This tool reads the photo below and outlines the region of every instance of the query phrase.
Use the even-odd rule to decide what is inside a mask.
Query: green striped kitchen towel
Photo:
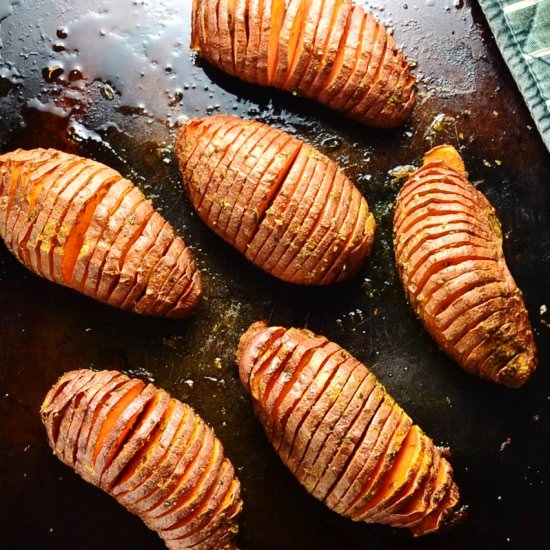
[[[546,145],[550,151],[550,0],[478,0],[487,18],[499,48],[515,79]]]

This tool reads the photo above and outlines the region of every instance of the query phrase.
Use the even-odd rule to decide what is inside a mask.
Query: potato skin
[[[369,12],[347,0],[325,2],[322,10],[320,1],[303,0],[281,1],[254,0],[229,2],[223,18],[212,17],[213,8],[207,0],[194,0],[192,20],[192,48],[211,64],[247,82],[274,87],[309,98],[367,125],[388,128],[399,126],[410,114],[416,101],[416,81],[410,70],[409,63],[396,45],[390,33]],[[234,31],[228,39],[227,21],[234,21]],[[263,18],[258,17],[263,7]]]
[[[0,156],[0,234],[8,248],[20,262],[36,274],[79,291],[104,303],[142,314],[181,318],[190,315],[198,305],[202,291],[200,274],[189,249],[136,186],[112,169],[98,162],[52,149],[35,149],[27,151],[20,149]]]
[[[533,333],[521,294],[506,264],[502,246],[502,233],[495,210],[485,197],[468,181],[462,160],[452,146],[439,146],[426,153],[424,165],[410,176],[398,194],[394,218],[394,245],[397,267],[410,304],[440,348],[469,373],[513,388],[521,387],[535,371],[537,362]]]
[[[326,156],[287,133],[259,122],[241,119],[235,116],[217,115],[210,117],[193,119],[184,124],[177,136],[175,149],[185,190],[201,219],[215,232],[257,266],[284,281],[307,285],[323,285],[349,279],[360,269],[371,249],[375,228],[374,218],[360,192]]]
[[[224,457],[222,445],[212,431],[190,407],[169,396],[165,391],[137,379],[132,379],[116,371],[94,371],[84,369],[65,373],[49,391],[41,407],[41,413],[50,445],[57,457],[87,481],[106,491],[159,535],[168,548],[180,550],[185,548],[208,549],[235,548],[233,538],[237,530],[236,518],[242,507],[239,482],[230,461]],[[146,492],[141,489],[157,476]]]
[[[452,469],[445,457],[447,451],[434,445],[430,438],[409,418],[367,368],[338,345],[307,330],[272,326],[257,321],[241,337],[237,353],[241,382],[252,398],[253,406],[276,452],[306,490],[334,511],[355,521],[375,522],[397,527],[409,527],[415,535],[422,535],[458,521],[464,514],[464,508],[458,509],[459,494],[452,475]]]

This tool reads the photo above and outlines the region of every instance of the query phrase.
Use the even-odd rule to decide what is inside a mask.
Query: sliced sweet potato
[[[145,227],[143,231],[127,251],[124,257],[120,262],[120,275],[117,284],[108,297],[109,301],[118,308],[134,287],[137,281],[138,269],[143,269],[143,261],[147,254],[154,246],[166,222],[158,212],[154,212]]]
[[[336,97],[331,98],[333,102],[343,109],[348,109],[357,103],[366,91],[364,85],[361,87],[363,80],[368,73],[370,66],[371,59],[375,45],[374,37],[379,24],[375,17],[369,12],[364,12],[363,17],[362,28],[356,55],[355,66],[349,77]]]
[[[419,495],[432,473],[432,468],[434,461],[434,453],[435,447],[432,441],[424,434],[420,434],[424,450],[421,456],[420,462],[416,471],[400,493],[394,492],[393,502],[384,503],[383,509],[378,512],[371,512],[369,521],[378,522],[381,520],[387,522],[397,520],[397,514],[391,516],[396,512],[406,509]],[[417,448],[421,448],[420,444]]]
[[[382,480],[374,495],[358,513],[361,520],[371,522],[382,510],[385,514],[390,511],[391,507],[401,494],[412,482],[425,456],[430,456],[426,451],[426,444],[418,426],[413,426],[403,440],[392,464]]]
[[[288,458],[285,462],[292,472],[299,472],[299,467],[306,458],[308,451],[314,456],[315,450],[311,447],[316,438],[322,438],[327,436],[332,424],[331,423],[332,418],[329,413],[340,399],[340,411],[344,411],[344,404],[341,398],[351,373],[346,368],[346,363],[352,363],[349,359],[338,358],[338,354],[332,356],[323,366],[323,373],[315,377],[321,380],[328,373],[316,400],[309,406],[307,400],[301,400],[296,405],[293,411],[300,410],[305,412],[302,417],[294,433],[292,443],[289,449]],[[281,448],[278,452],[282,455]]]
[[[123,382],[122,378],[112,371],[100,371],[89,378],[89,383],[82,386],[76,391],[73,391],[76,406],[71,407],[70,424],[60,430],[60,434],[64,433],[67,438],[63,441],[58,441],[58,445],[60,450],[60,459],[66,464],[73,465],[77,458],[78,447],[85,418],[89,410],[95,396],[99,392],[101,388],[113,382],[112,387],[120,386]]]
[[[0,235],[19,260],[34,273],[79,291],[103,302],[132,310],[133,303],[122,300],[121,292],[113,293],[122,273],[127,286],[139,284],[139,291],[147,292],[150,278],[136,277],[140,267],[134,256],[142,257],[143,248],[151,243],[147,236],[158,233],[159,220],[152,206],[139,190],[115,171],[98,162],[51,149],[34,149],[29,151],[18,150],[0,156],[0,172],[2,184],[0,219]],[[192,255],[186,254],[186,264],[180,264],[180,274],[187,273],[188,284],[180,285],[186,297],[176,294],[172,288],[161,297],[161,304],[158,308],[153,297],[151,308],[140,308],[140,313],[147,314],[161,310],[168,316],[186,317],[197,307],[201,292],[200,280]],[[173,307],[164,307],[167,294],[171,296]],[[183,248],[183,241],[174,235]],[[174,280],[180,281],[181,276],[175,276]],[[150,227],[152,219],[156,227]]]
[[[349,18],[348,26],[343,43],[340,45],[339,50],[323,85],[319,92],[318,97],[320,102],[327,104],[336,109],[341,108],[345,101],[343,94],[346,84],[356,69],[362,45],[362,34],[365,21],[363,9],[357,6],[353,6]]]
[[[304,74],[310,58],[313,52],[314,40],[322,6],[322,2],[312,0],[303,3],[302,19],[293,58],[285,82],[281,85],[285,89],[291,91],[297,90],[298,84]]]
[[[415,79],[410,70],[410,65],[396,47],[390,33],[376,21],[375,33],[373,27],[374,16],[347,0],[194,0],[193,5],[191,46],[206,60],[220,69],[251,83],[274,87],[313,99],[361,122],[379,127],[393,127],[402,123],[410,114],[416,98]]]
[[[43,186],[37,203],[41,205],[41,208],[32,224],[32,229],[26,240],[26,247],[29,255],[30,269],[41,276],[48,277],[49,265],[43,266],[41,262],[40,246],[42,242],[42,237],[51,237],[52,229],[56,227],[56,220],[50,220],[50,215],[56,203],[58,197],[71,182],[75,178],[85,169],[86,165],[80,160],[76,159],[69,164],[69,158],[62,171],[55,179],[50,186]]]
[[[120,205],[127,195],[132,192],[133,186],[128,180],[120,179],[109,190],[97,206],[92,219],[85,233],[81,247],[74,265],[71,277],[71,282],[77,290],[82,291],[82,287],[87,278],[91,259],[96,249],[96,246],[107,229],[111,218],[118,210]]]
[[[155,491],[159,485],[163,485],[175,468],[181,455],[182,449],[186,448],[191,435],[196,428],[196,423],[188,408],[178,401],[172,399],[166,414],[159,425],[155,428],[155,433],[148,444],[132,461],[123,473],[119,481],[111,491],[118,501],[133,512],[135,505]]]
[[[285,464],[294,471],[305,450],[305,445],[310,439],[318,425],[321,417],[326,412],[327,402],[326,395],[330,397],[333,392],[327,391],[327,387],[334,388],[334,395],[341,390],[336,381],[339,368],[345,360],[336,351],[321,348],[321,354],[325,350],[326,355],[313,379],[317,382],[308,386],[307,381],[312,379],[308,376],[309,356],[304,356],[305,367],[298,375],[293,377],[293,383],[282,390],[284,394],[278,397],[279,407],[275,408],[272,415],[280,415],[284,432],[283,438],[276,430],[271,442]],[[296,398],[293,393],[299,394],[301,387],[304,392],[300,397]],[[315,359],[311,353],[311,363],[315,363]]]
[[[172,548],[190,548],[207,540],[223,540],[229,546],[236,531],[236,518],[242,506],[239,483],[218,439],[194,411],[187,406],[169,397],[167,393],[139,380],[129,378],[115,371],[94,372],[85,369],[65,374],[48,393],[40,411],[53,449],[63,461],[82,476],[110,494],[131,511],[135,513]],[[67,448],[75,433],[78,438],[77,453],[72,447]],[[58,423],[59,416],[68,420]]]
[[[180,169],[188,195],[201,219],[257,266],[286,281],[309,285],[324,284],[349,279],[359,270],[371,248],[375,226],[374,218],[361,194],[327,157],[288,134],[257,122],[247,122],[232,116],[219,115],[191,122],[180,130],[175,144]],[[221,162],[214,156],[197,170],[188,170],[193,158],[202,148],[210,158],[211,134],[202,128],[202,121],[209,128],[233,124],[251,128],[240,134],[218,133],[218,149],[226,152]],[[206,208],[202,196],[206,193],[210,204]],[[199,143],[194,149],[188,142]]]
[[[397,457],[410,430],[412,422],[405,413],[401,413],[400,415],[392,413],[389,418],[377,441],[376,446],[381,448],[385,445],[383,455],[378,461],[373,470],[370,478],[345,511],[355,520],[365,519],[364,517],[370,510],[371,505],[376,507],[380,502],[375,498],[384,488],[384,481],[393,468]],[[409,476],[404,479],[400,476],[397,483],[404,485],[410,480]],[[376,458],[376,450],[373,455],[369,456],[369,461]],[[385,435],[392,431],[387,444]],[[393,423],[394,417],[396,420],[396,426],[393,430]],[[406,471],[401,475],[403,476],[410,474]]]
[[[461,512],[457,510],[458,492],[452,478],[452,469],[442,453],[391,397],[368,369],[337,345],[307,330],[270,327],[260,322],[252,325],[242,337],[237,352],[237,359],[241,381],[252,397],[255,411],[280,458],[309,492],[333,510],[356,521],[378,522],[394,526],[414,527],[416,535],[429,532],[459,519]]]
[[[275,71],[271,85],[282,88],[287,79],[290,72],[296,49],[298,46],[303,27],[303,20],[306,10],[308,10],[311,0],[289,0],[286,4],[285,16],[279,33],[278,56]],[[261,3],[263,0],[253,0],[248,2],[251,5]],[[254,21],[250,19],[250,24],[254,26]]]
[[[52,387],[46,396],[41,410],[42,414],[42,420],[46,427],[49,441],[51,447],[57,454],[57,442],[60,435],[60,426],[63,420],[65,411],[74,395],[78,393],[80,389],[86,385],[91,376],[77,376],[74,370],[60,377],[57,385]],[[64,439],[71,436],[64,432],[62,436]],[[51,413],[55,410],[55,414]],[[62,446],[59,450],[63,450]]]
[[[374,375],[368,373],[335,425],[334,429],[329,433],[320,450],[304,482],[304,486],[318,499],[323,500],[326,495],[340,475],[341,469],[351,455],[355,445],[360,439],[383,398],[383,393],[377,385]]]
[[[235,239],[240,226],[244,208],[241,204],[244,200],[242,193],[248,179],[261,172],[263,152],[269,148],[277,136],[267,128],[262,125],[254,128],[254,131],[250,133],[248,138],[235,156],[228,170],[224,183],[224,187],[220,189],[220,193],[228,197],[221,200],[221,209],[215,226],[219,235],[226,240]]]
[[[211,448],[203,449],[204,459],[195,461],[182,477],[174,491],[160,504],[146,513],[147,522],[156,525],[158,529],[172,529],[184,523],[202,505],[205,498],[211,494],[211,488],[215,486],[223,469],[223,451],[219,442],[215,440]]]
[[[235,247],[246,255],[253,253],[249,246],[263,220],[266,213],[277,196],[299,153],[300,145],[296,140],[281,132],[266,151],[258,167],[246,180],[242,189],[243,200],[248,202],[243,209],[240,221],[235,230]],[[264,172],[260,172],[263,166],[267,166]],[[256,174],[261,175],[258,181]]]
[[[319,423],[309,442],[304,445],[303,455],[295,468],[297,477],[304,477],[310,473],[315,476],[317,472],[312,470],[313,465],[315,464],[328,437],[333,433],[341,419],[347,415],[354,416],[354,410],[348,411],[348,406],[352,400],[354,395],[367,376],[354,360],[350,358],[340,366],[337,374],[340,378],[341,388],[331,395],[332,399],[323,417]]]
[[[179,457],[174,466],[172,471],[165,473],[155,485],[153,490],[143,498],[133,504],[131,510],[133,513],[144,514],[150,510],[154,509],[158,506],[175,490],[188,469],[198,460],[204,460],[206,452],[213,447],[213,436],[207,431],[206,427],[202,422],[195,421],[188,441],[185,446],[186,452],[182,454],[180,450]]]
[[[253,237],[248,246],[246,253],[247,258],[254,263],[262,265],[267,271],[271,271],[271,254],[282,238],[293,218],[302,195],[298,188],[300,181],[309,181],[314,168],[315,163],[302,148],[295,158],[290,169],[286,174],[268,209],[263,212],[263,218],[256,230]]]
[[[326,504],[339,513],[346,513],[356,500],[378,480],[377,476],[386,460],[386,452],[394,434],[399,425],[402,418],[402,412],[390,396],[386,395],[382,403],[358,448],[360,452],[353,455],[348,468],[334,486],[333,490],[327,495]]]
[[[189,546],[200,543],[202,538],[212,536],[214,530],[219,530],[221,523],[227,520],[224,508],[228,508],[231,500],[236,497],[232,493],[236,488],[234,482],[234,470],[230,462],[225,458],[218,471],[214,482],[210,484],[202,499],[194,508],[165,530],[166,537],[172,540],[176,539]],[[178,516],[183,514],[183,506],[178,511]],[[220,514],[223,510],[225,513]]]
[[[235,66],[235,75],[237,76],[244,75],[248,40],[248,0],[236,0],[234,16],[233,17],[234,24],[233,45],[233,51]],[[205,56],[201,48],[201,55]],[[207,51],[207,45],[203,50]],[[197,0],[200,2],[203,0]]]
[[[219,200],[219,197],[224,197],[231,186],[231,178],[227,176],[233,171],[238,171],[242,166],[241,148],[258,137],[252,138],[259,129],[255,126],[239,124],[230,132],[224,136],[224,143],[230,144],[226,147],[222,148],[223,154],[218,165],[214,167],[212,158],[207,161],[213,166],[207,192],[209,196],[208,201],[202,201],[205,203],[202,217],[212,220],[212,226],[218,226],[220,215],[222,210],[227,209],[231,206],[231,200]]]
[[[338,0],[333,4],[328,6],[332,12],[326,15],[327,20],[330,20],[328,30],[328,37],[325,44],[319,64],[319,68],[309,89],[303,91],[306,97],[316,98],[326,84],[327,81],[338,56],[341,55],[349,30],[349,26],[351,22],[351,15],[352,7],[351,0]]]
[[[430,505],[430,499],[438,477],[439,471],[439,463],[441,458],[441,454],[435,448],[430,469],[427,477],[423,482],[421,481],[409,501],[398,507],[386,520],[396,526],[410,526],[422,520],[426,513]]]
[[[231,28],[233,24],[230,13],[230,4],[235,2],[235,0],[219,0],[217,8],[218,10],[217,19],[219,38],[220,62],[223,67],[223,70],[229,74],[235,75],[235,69],[233,51],[232,31]]]
[[[99,485],[105,490],[109,490],[116,482],[121,474],[130,462],[149,441],[156,427],[160,424],[160,420],[164,415],[168,408],[170,397],[164,390],[156,390],[152,398],[147,404],[134,427],[131,428],[131,435],[117,453],[115,459],[103,470]]]
[[[468,372],[489,380],[512,387],[519,387],[527,381],[537,366],[536,351],[531,327],[521,294],[506,265],[502,247],[502,232],[494,210],[485,197],[467,181],[464,163],[454,147],[446,145],[437,147],[425,154],[425,164],[408,179],[398,196],[394,218],[394,241],[397,266],[410,303],[437,344]],[[499,374],[504,365],[515,357],[513,367]],[[516,342],[510,346],[509,336],[512,331],[516,333]]]
[[[318,4],[320,9],[313,43],[309,58],[304,74],[296,87],[304,96],[308,91],[312,83],[321,67],[321,63],[327,42],[330,30],[330,25],[333,14],[339,12],[339,5],[343,0],[321,0]]]
[[[335,207],[335,199],[342,193],[343,179],[337,176],[337,168],[334,164],[318,163],[317,166],[322,170],[323,176],[315,179],[320,182],[318,188],[307,192],[293,220],[289,225],[289,232],[292,239],[286,248],[281,251],[281,255],[274,269],[283,272],[288,272],[293,274],[301,269],[305,260],[311,257],[316,247],[315,243],[319,243],[327,229],[327,223],[328,215],[324,213]]]

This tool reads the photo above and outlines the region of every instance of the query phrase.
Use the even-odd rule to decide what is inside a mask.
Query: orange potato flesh
[[[415,534],[422,534],[458,520],[461,513],[456,511],[459,495],[452,481],[452,471],[442,452],[400,408],[367,368],[335,344],[304,329],[286,329],[259,322],[252,325],[242,337],[237,352],[240,378],[245,388],[252,396],[254,408],[274,448],[282,460],[306,489],[333,510],[356,521],[378,522],[394,526],[415,527]],[[336,416],[335,405],[342,404],[341,419]],[[452,486],[452,498],[447,496]]]
[[[466,172],[464,161],[454,147],[447,145],[441,145],[433,148],[424,155],[423,160],[423,164],[425,165],[435,161],[440,161],[446,166],[461,174],[465,174]]]
[[[149,465],[153,455],[156,451],[160,455],[160,442],[165,433],[169,434],[167,441],[170,441],[175,429],[170,432],[167,431],[170,426],[177,428],[182,417],[176,410],[176,401],[171,398],[165,412],[159,423],[156,424],[152,435],[147,442],[135,455],[117,478],[115,484],[111,489],[114,495],[119,495],[125,492],[129,489],[137,487],[143,479],[142,475],[148,476],[145,472],[145,465]],[[164,429],[159,428],[164,425]]]
[[[363,520],[367,520],[371,518],[373,514],[387,507],[408,484],[410,484],[412,477],[418,468],[424,454],[425,446],[417,426],[413,426],[402,443],[397,455],[391,468],[382,481],[376,493],[358,513],[361,514]]]
[[[95,441],[92,459],[94,462],[103,446],[106,438],[113,430],[114,424],[126,406],[133,401],[142,390],[145,385],[143,382],[141,384],[137,384],[121,398],[109,413],[107,417],[103,423]]]
[[[97,245],[104,241],[104,234],[109,230],[112,218],[117,216],[120,210],[121,205],[126,198],[133,190],[131,183],[123,179],[119,179],[109,190],[102,200],[97,206],[92,219],[89,224],[83,239],[83,243],[72,270],[72,284],[75,289],[84,292],[85,285],[87,281],[90,270],[97,267],[96,262],[93,261],[94,255],[97,254]]]
[[[313,447],[317,439],[328,435],[328,431],[332,425],[330,413],[339,402],[339,407],[344,408],[342,397],[350,373],[346,367],[348,359],[340,360],[332,356],[330,361],[333,365],[324,365],[325,370],[335,365],[332,373],[326,380],[316,400],[309,406],[307,400],[300,400],[295,406],[293,411],[300,410],[301,417],[294,432],[294,436],[288,452],[287,465],[292,471],[299,472],[304,468],[308,469],[310,461],[317,455]],[[284,456],[279,445],[277,450],[282,458]]]
[[[112,303],[109,298],[117,283],[128,254],[137,254],[133,246],[144,234],[152,231],[149,225],[154,213],[152,205],[146,202],[141,191],[115,171],[98,162],[52,149],[33,149],[28,151],[18,150],[0,156],[0,235],[8,247],[24,265],[36,274],[74,289],[103,302],[137,312],[134,303],[121,302],[119,293]],[[148,314],[162,310],[168,316],[186,317],[198,306],[201,290],[200,278],[192,256],[188,253],[185,264],[180,264],[180,275],[187,274],[188,284],[179,285],[186,297],[171,292],[172,304],[167,308],[164,299],[157,305],[153,296],[149,309],[141,307],[139,313]],[[135,276],[140,266],[134,261],[134,273],[124,275],[140,287],[138,291],[146,292],[150,280],[144,276]],[[174,235],[180,246],[184,246],[183,241]],[[130,230],[134,223],[133,214],[137,219],[137,224]]]
[[[279,45],[280,30],[284,21],[285,11],[285,0],[272,0],[272,4],[271,19],[269,29],[269,37],[267,57],[267,85],[271,85],[273,83],[275,74],[277,68]]]
[[[137,515],[172,548],[189,548],[205,540],[222,541],[229,547],[237,530],[236,518],[242,507],[239,482],[219,440],[194,411],[153,386],[112,371],[94,372],[84,369],[65,374],[49,391],[41,408],[41,413],[50,443],[58,456],[85,479],[100,487]],[[80,448],[88,447],[87,453],[73,453],[69,444],[74,433],[78,434]],[[72,425],[73,435],[66,433],[54,438],[57,423],[53,420],[61,415],[68,419],[57,427],[65,431]]]
[[[411,526],[422,520],[425,515],[430,503],[430,498],[433,486],[435,487],[439,472],[440,453],[435,452],[433,458],[431,469],[426,480],[419,486],[409,502],[395,511],[389,518],[393,525],[402,527],[405,526]]]
[[[88,202],[84,210],[77,219],[76,223],[72,226],[71,231],[63,247],[64,251],[62,262],[62,275],[65,284],[70,285],[72,282],[72,277],[73,269],[83,244],[85,232],[89,225],[92,217],[97,206],[101,201],[107,192],[109,188],[108,186],[103,186],[94,197],[93,199]]]
[[[435,447],[432,441],[422,434],[421,439],[425,450],[420,458],[418,468],[402,491],[398,494],[394,494],[390,503],[384,506],[385,510],[376,512],[370,515],[370,521],[375,522],[382,520],[395,522],[400,520],[399,513],[417,499],[419,495],[428,493],[425,487],[431,478],[433,470],[434,458],[434,451]],[[428,500],[424,498],[424,503]]]
[[[328,13],[322,14],[320,24],[330,19],[330,23],[328,23],[328,35],[319,62],[318,68],[312,82],[307,90],[303,89],[302,93],[307,97],[317,98],[319,94],[326,84],[334,64],[339,56],[343,54],[344,45],[347,39],[351,22],[351,16],[352,7],[351,0],[337,0],[332,4],[328,4],[329,11],[332,7],[332,13]]]
[[[140,384],[137,384],[127,393],[121,398],[109,413],[98,434],[93,451],[92,458],[93,462],[96,462],[97,456],[105,445],[106,438],[114,431],[115,425],[124,410],[142,391],[145,386],[144,381]],[[117,434],[118,442],[122,441],[130,429],[131,425],[126,427]]]
[[[349,489],[335,505],[335,510],[345,514],[355,520],[359,518],[359,512],[365,503],[370,501],[385,475],[393,460],[402,440],[410,426],[409,420],[394,402],[393,409],[379,435],[366,463],[362,467],[356,479]]]
[[[344,102],[344,95],[345,85],[355,72],[357,61],[359,56],[364,19],[364,12],[361,7],[354,6],[348,19],[349,23],[345,33],[346,37],[345,42],[340,47],[330,71],[319,94],[319,99],[323,102],[335,108],[340,108]],[[332,101],[336,98],[336,102]]]
[[[131,429],[131,433],[116,456],[103,471],[100,481],[100,486],[105,489],[109,490],[114,484],[119,482],[121,475],[125,472],[129,462],[147,445],[161,419],[165,414],[169,406],[170,396],[165,392],[161,390],[157,391],[153,391],[153,396],[143,409],[139,414],[139,418],[135,426]]]
[[[138,468],[135,478],[130,479],[131,486],[114,487],[113,494],[118,501],[134,513],[139,513],[145,510],[150,506],[150,502],[156,503],[159,491],[166,488],[168,481],[174,474],[180,462],[182,452],[194,454],[199,443],[195,435],[202,427],[193,416],[188,408],[177,402],[173,414],[167,422],[166,429],[162,429],[161,437],[149,445],[150,450],[145,457],[147,461]],[[191,441],[193,445],[189,445]]]
[[[189,546],[197,544],[203,540],[212,536],[214,531],[220,531],[219,526],[233,514],[227,510],[232,505],[232,501],[235,497],[234,472],[230,463],[225,459],[219,470],[219,474],[215,482],[211,484],[203,499],[196,508],[165,531],[167,537],[171,540],[176,539]]]

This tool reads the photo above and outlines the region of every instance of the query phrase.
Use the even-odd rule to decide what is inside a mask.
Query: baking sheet
[[[367,129],[306,100],[238,82],[196,59],[188,47],[190,0],[94,2],[90,0],[1,1],[0,7],[0,152],[19,147],[51,146],[92,157],[111,165],[136,182],[193,248],[204,277],[205,296],[197,314],[187,321],[150,320],[113,309],[31,275],[0,244],[0,548],[163,548],[159,539],[105,494],[83,482],[51,454],[37,410],[48,388],[63,372],[76,368],[114,368],[152,381],[193,406],[215,429],[242,480],[244,503],[238,542],[241,549],[470,548],[540,548],[550,537],[548,486],[550,478],[547,444],[550,433],[549,337],[550,309],[550,160],[475,3],[448,0],[361,2],[394,29],[397,42],[418,65],[420,94],[416,110],[406,126],[391,132]],[[438,443],[452,446],[455,476],[470,512],[467,522],[448,533],[413,540],[406,531],[376,525],[356,524],[327,510],[298,485],[271,449],[238,380],[233,354],[240,334],[258,318],[285,325],[306,326],[338,342],[370,366],[404,408]],[[379,222],[373,253],[361,273],[349,283],[325,288],[301,288],[278,281],[252,266],[199,222],[184,196],[171,150],[178,120],[217,112],[232,113],[269,122],[313,144],[337,162],[364,193]],[[505,234],[505,249],[511,269],[525,295],[539,346],[540,368],[522,390],[508,390],[467,376],[438,350],[406,303],[394,269],[391,242],[392,208],[404,166],[417,162],[426,148],[448,141],[461,150],[473,180],[497,208]]]

